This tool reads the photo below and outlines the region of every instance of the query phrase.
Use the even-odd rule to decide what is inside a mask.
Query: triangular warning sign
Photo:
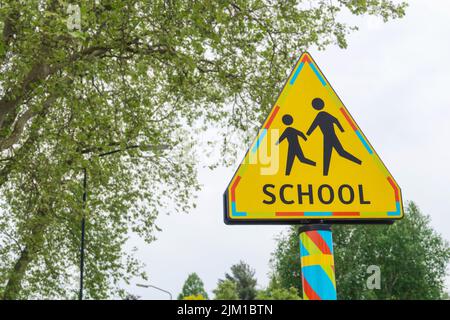
[[[390,222],[403,217],[403,209],[400,188],[309,54],[303,53],[284,86],[275,104],[227,188],[224,197],[225,222],[230,224],[261,223],[310,223],[322,220],[328,223],[337,222],[355,222],[359,223]]]

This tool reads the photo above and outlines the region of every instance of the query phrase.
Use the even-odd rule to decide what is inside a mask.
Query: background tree
[[[89,298],[105,298],[117,294],[126,294],[118,288],[120,281],[127,281],[133,276],[145,277],[132,253],[125,252],[124,245],[130,232],[135,232],[150,243],[154,238],[156,215],[162,211],[189,211],[194,205],[194,194],[198,189],[195,158],[189,149],[203,131],[212,126],[217,129],[218,141],[208,141],[213,148],[221,142],[224,162],[235,158],[235,141],[242,145],[242,132],[247,131],[251,137],[266,114],[295,60],[302,51],[313,46],[322,49],[331,44],[346,47],[346,35],[354,28],[341,19],[340,11],[357,15],[370,14],[386,20],[404,16],[405,4],[395,4],[387,0],[367,1],[273,1],[263,0],[187,1],[145,1],[127,0],[77,1],[81,19],[78,26],[75,9],[68,13],[68,1],[44,0],[6,1],[0,3],[0,296],[6,299],[35,298],[71,298],[76,297],[81,217],[86,216],[86,255],[85,296]],[[82,195],[81,174],[84,169],[88,172],[88,207],[83,213],[80,199]],[[126,151],[102,158],[97,155],[117,149]],[[146,151],[126,147],[146,144]],[[206,145],[205,153],[214,150]]]
[[[339,299],[440,299],[445,297],[444,284],[450,256],[449,244],[431,228],[429,217],[421,213],[415,203],[409,202],[405,211],[405,218],[391,225],[333,226],[333,234],[337,292]],[[272,263],[273,272],[278,278],[281,286],[285,288],[295,287],[301,295],[301,273],[297,231],[292,227],[288,233],[279,237],[277,247],[273,254]],[[381,289],[368,289],[366,283],[367,279],[370,275],[367,271],[370,265],[375,265],[379,267],[381,272]]]
[[[256,298],[258,300],[302,300],[296,288],[294,287],[287,288],[283,288],[280,283],[276,276],[272,276],[269,285],[266,289],[258,290]]]
[[[258,300],[301,300],[301,298],[298,293],[296,288],[292,287],[288,289],[284,288],[266,288],[268,289],[258,291],[256,298]]]
[[[256,287],[257,281],[255,277],[255,271],[248,264],[241,260],[238,264],[231,266],[231,274],[226,273],[225,276],[226,279],[235,283],[239,299],[242,300],[254,300],[257,292]]]
[[[217,287],[213,292],[215,295],[215,300],[237,300],[239,299],[236,282],[229,280],[222,280],[224,281],[219,281]]]
[[[182,300],[189,297],[196,297],[200,296],[204,299],[208,299],[208,296],[204,288],[204,286],[203,282],[200,278],[196,273],[190,273],[182,288],[182,290],[178,297],[178,300]]]
[[[207,300],[203,295],[199,294],[197,295],[192,295],[184,297],[183,298],[182,300]]]
[[[124,298],[124,300],[140,300],[141,297],[140,296],[129,293],[130,294],[127,294]]]

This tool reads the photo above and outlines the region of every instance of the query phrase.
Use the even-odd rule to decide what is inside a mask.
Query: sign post
[[[303,279],[312,296],[305,291],[305,298],[325,297],[331,299],[336,298],[331,233],[330,225],[336,223],[368,224],[381,223],[390,224],[403,217],[403,208],[400,188],[326,78],[308,53],[303,53],[292,71],[266,119],[224,193],[224,223],[229,224],[298,224],[305,225],[300,235],[300,243],[305,250],[302,254],[302,264],[306,273]],[[319,280],[322,274],[328,275],[328,280],[333,286],[324,287],[327,282]],[[308,245],[315,253],[308,252]]]
[[[303,295],[304,300],[337,300],[334,262],[333,247],[331,226],[323,224],[314,224],[312,225],[306,225],[299,228],[299,236]]]

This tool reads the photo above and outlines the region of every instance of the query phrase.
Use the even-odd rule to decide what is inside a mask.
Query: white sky
[[[450,2],[445,0],[412,0],[405,18],[385,24],[374,18],[357,19],[360,30],[348,36],[349,49],[343,50],[331,46],[325,51],[309,50],[313,57],[402,189],[403,200],[415,200],[423,212],[431,216],[433,227],[450,241],[450,169],[450,150],[450,100],[449,82],[450,66]],[[158,234],[158,240],[149,245],[134,239],[132,244],[139,247],[138,256],[146,265],[145,269],[150,277],[149,283],[171,291],[176,299],[189,272],[197,272],[202,279],[209,294],[232,265],[242,259],[255,268],[259,286],[266,286],[268,282],[269,260],[275,245],[274,237],[286,226],[226,226],[223,222],[223,193],[236,167],[213,170],[203,169],[198,173],[204,189],[199,193],[198,208],[188,215],[161,213],[157,223],[164,231]],[[146,299],[166,299],[167,295],[152,289],[137,288],[134,282],[125,289]]]

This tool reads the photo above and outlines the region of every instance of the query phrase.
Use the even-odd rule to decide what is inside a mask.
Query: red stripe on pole
[[[305,294],[308,298],[310,300],[321,300],[320,296],[316,294],[316,293],[313,289],[309,284],[305,278],[303,276],[303,280],[302,282],[303,286],[303,290]]]
[[[278,216],[304,216],[304,212],[276,212],[275,215]]]
[[[350,125],[354,131],[357,131],[357,127],[356,126],[353,122],[350,117],[347,113],[344,108],[340,108],[341,113],[343,114],[347,121]]]
[[[391,177],[387,177],[388,182],[390,183],[395,192],[395,200],[398,201],[399,201],[399,193],[397,188]]]
[[[321,236],[316,230],[311,230],[313,231],[307,231],[306,234],[314,243],[319,249],[324,254],[331,254],[330,248],[328,246]]]
[[[280,108],[281,107],[277,106],[274,109],[274,110],[269,119],[265,127],[263,128],[267,129],[269,128]]]
[[[231,188],[231,200],[234,201],[235,201],[235,189],[241,178],[241,176],[237,176],[237,177]]]

